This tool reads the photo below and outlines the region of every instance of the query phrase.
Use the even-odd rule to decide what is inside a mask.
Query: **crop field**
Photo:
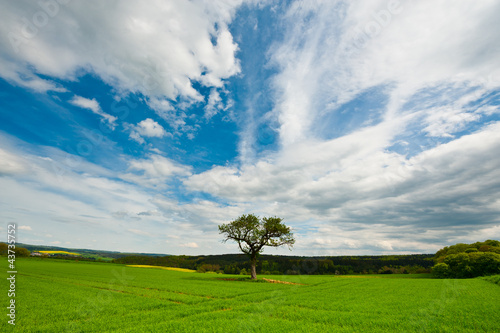
[[[8,318],[4,313],[0,328],[2,332],[389,332],[500,332],[500,286],[481,278],[461,280],[437,280],[415,275],[339,276],[258,276],[272,281],[252,281],[236,275],[208,274],[142,267],[129,267],[115,264],[42,259],[18,259],[16,263],[16,328],[7,323]],[[7,292],[9,287],[4,277],[1,282],[4,308],[8,305]],[[6,260],[2,259],[1,263],[7,268]],[[277,280],[291,283],[271,283]]]
[[[70,255],[74,255],[76,256],[81,254],[72,252],[64,251],[55,251],[41,250],[36,252],[47,254],[63,254]]]
[[[194,270],[182,268],[170,267],[159,266],[143,265],[127,265],[127,267],[146,268],[152,268],[168,270],[174,271],[187,272],[197,272]]]

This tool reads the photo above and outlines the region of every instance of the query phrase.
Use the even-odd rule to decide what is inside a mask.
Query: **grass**
[[[266,279],[290,282],[295,284],[270,283],[260,280],[256,282],[240,276],[207,274],[124,266],[114,264],[28,258],[15,261],[18,271],[16,286],[16,332],[362,332],[499,332],[498,321],[500,290],[498,286],[483,279],[453,280],[439,280],[410,275],[342,276],[259,276]],[[3,314],[4,318],[0,324],[0,332],[13,331]],[[7,304],[7,280],[2,278],[3,304]],[[5,259],[0,263],[7,267]]]
[[[488,281],[492,283],[496,284],[500,286],[500,275],[492,275],[494,276],[490,276],[482,277],[483,280]]]

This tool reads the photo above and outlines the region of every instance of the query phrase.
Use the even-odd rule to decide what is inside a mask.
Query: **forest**
[[[432,268],[433,276],[440,278],[471,278],[481,276],[500,274],[500,242],[496,240],[488,240],[469,244],[459,243],[452,246],[446,247],[438,251],[434,258],[437,264]]]
[[[335,256],[313,257],[261,255],[257,263],[257,270],[258,274],[313,275],[320,275],[333,274],[338,275],[361,274],[407,274],[430,273],[439,278],[469,278],[473,277],[500,274],[500,242],[496,240],[488,240],[469,244],[460,243],[440,249],[435,255],[427,254],[373,256]],[[178,267],[192,269],[202,272],[211,272],[248,275],[250,267],[248,256],[241,254],[228,254],[226,255],[196,256],[166,256],[162,257],[140,256],[130,256],[114,259],[114,263]]]
[[[314,257],[292,256],[260,255],[257,264],[257,273],[262,274],[269,274],[276,275],[280,274],[291,275],[313,275],[334,274],[338,275],[355,274],[372,274],[381,273],[385,274],[400,273],[429,273],[434,263],[432,254],[414,254],[408,255],[368,256],[336,256]],[[241,254],[226,254],[224,255],[194,256],[166,256],[162,257],[140,256],[130,256],[116,259],[112,262],[124,264],[134,264],[175,267],[193,269],[203,273],[209,271],[228,274],[249,274],[250,266],[248,256]]]

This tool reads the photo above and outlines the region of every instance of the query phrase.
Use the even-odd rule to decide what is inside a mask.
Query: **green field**
[[[7,323],[8,287],[6,279],[2,279],[4,312],[0,332],[17,332],[500,332],[500,286],[481,278],[461,280],[439,280],[410,275],[344,276],[264,276],[270,279],[293,282],[299,284],[279,284],[260,281],[253,282],[238,276],[182,272],[150,268],[136,268],[114,264],[41,259],[20,259],[16,261],[17,274],[16,289],[16,323],[15,330]],[[5,257],[0,263],[7,269]]]

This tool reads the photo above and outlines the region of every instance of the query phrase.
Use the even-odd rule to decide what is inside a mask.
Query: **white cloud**
[[[355,227],[350,224],[340,223],[330,225],[326,224],[317,224],[314,231],[307,233],[295,247],[298,252],[308,248],[311,255],[326,255],[381,254],[402,253],[402,254],[425,253],[433,253],[444,246],[450,241],[446,238],[456,232],[448,229],[436,230],[428,230],[424,231],[419,228],[417,233],[414,227],[404,226],[400,226],[396,227],[388,225],[378,224],[357,224]],[[429,243],[429,239],[433,239],[433,243]]]
[[[142,230],[134,229],[128,229],[128,231],[134,234],[142,236],[151,237],[153,236],[148,232]]]
[[[82,108],[91,110],[94,113],[98,115],[107,121],[110,127],[113,129],[116,127],[116,123],[117,117],[109,115],[102,110],[99,104],[95,99],[96,98],[90,99],[75,95],[69,102],[74,105]]]
[[[97,2],[82,3],[73,1],[66,4],[55,3],[56,8],[48,16],[37,2],[21,1],[5,3],[0,14],[0,51],[0,76],[21,86],[30,86],[39,91],[55,90],[62,91],[53,81],[40,79],[41,75],[67,80],[74,80],[85,73],[92,73],[122,93],[137,92],[149,98],[165,97],[173,101],[178,97],[199,102],[202,96],[193,86],[194,81],[208,87],[221,87],[223,80],[239,72],[240,68],[235,55],[237,48],[227,27],[241,1],[175,1],[156,1],[145,3],[138,1],[101,3]],[[43,22],[33,22],[33,13],[41,12],[47,19]]]
[[[145,142],[145,140],[140,136],[138,132],[133,131],[131,132],[129,137],[134,140],[141,144],[144,144]]]
[[[142,216],[160,216],[162,215],[159,211],[155,210],[153,211],[146,211],[137,213],[137,215]]]
[[[148,187],[160,189],[164,189],[168,180],[175,176],[178,177],[186,177],[191,175],[191,167],[179,164],[169,159],[159,155],[152,154],[146,159],[133,160],[129,162],[128,173],[120,175],[121,179]]]
[[[22,157],[15,155],[4,149],[0,149],[0,176],[5,175],[13,175],[23,173],[29,170],[28,165]]]
[[[219,91],[215,88],[211,90],[208,99],[205,109],[204,118],[208,120],[213,117],[221,111],[226,111],[233,106],[232,105],[233,101],[229,99],[225,105]],[[222,92],[227,93],[225,90]]]
[[[196,103],[185,101],[178,103],[174,107],[168,99],[164,98],[150,98],[147,102],[148,106],[155,111],[157,115],[163,119],[172,129],[172,134],[179,136],[185,133],[189,137],[193,137],[197,129],[195,125],[188,124],[189,117],[187,109],[194,105]]]
[[[193,242],[189,242],[189,243],[182,244],[179,246],[184,247],[193,248],[197,248],[199,247],[197,243]]]
[[[453,137],[455,133],[466,129],[472,123],[480,120],[483,115],[489,115],[500,112],[500,107],[493,105],[484,105],[486,102],[477,100],[487,91],[484,89],[474,89],[469,92],[458,91],[459,96],[453,95],[449,96],[450,101],[446,102],[445,106],[441,106],[429,107],[424,109],[424,124],[427,125],[423,130],[433,137]]]
[[[0,66],[0,76],[8,81],[17,85],[23,87],[30,89],[36,92],[43,93],[48,91],[59,92],[67,92],[67,89],[63,88],[58,84],[52,81],[40,78],[36,74],[32,73],[29,69],[23,68],[18,64],[12,61],[9,61],[5,59],[2,59],[3,66]]]
[[[31,227],[26,225],[21,225],[23,226],[19,226],[20,231],[21,230],[25,230],[30,231],[33,229]]]
[[[140,143],[145,143],[144,137],[156,137],[161,138],[169,135],[161,125],[155,121],[149,118],[148,118],[131,127],[133,130],[131,132],[130,137]]]
[[[392,246],[391,242],[387,241],[381,241],[377,243],[376,246],[381,248],[385,250],[393,250],[393,246]]]
[[[494,88],[500,86],[498,60],[500,56],[498,47],[500,26],[494,18],[500,9],[497,2],[486,1],[477,6],[452,2],[402,2],[394,13],[390,14],[388,8],[391,1],[364,1],[353,3],[295,3],[290,6],[283,22],[287,28],[283,42],[275,45],[270,51],[272,61],[280,70],[273,80],[274,92],[276,103],[275,112],[280,123],[279,131],[281,144],[285,146],[313,137],[318,137],[318,126],[329,119],[340,119],[335,113],[342,106],[367,89],[378,87],[390,98],[383,119],[388,120],[400,116],[400,109],[411,96],[423,89],[439,89],[441,85],[456,85],[484,88],[477,98],[484,96]],[[383,25],[378,21],[384,12],[389,15]],[[374,27],[376,31],[367,35],[364,31]],[[433,96],[438,101],[447,96]],[[451,119],[450,123],[457,123],[457,119]]]
[[[67,166],[67,161],[76,162],[75,157],[54,149],[48,149],[38,146],[32,146],[26,151],[19,145],[12,144],[9,148],[2,147],[3,151],[8,149],[9,154],[17,157],[21,156],[31,165],[30,172],[0,177],[0,209],[3,218],[18,223],[21,230],[41,230],[44,240],[29,237],[31,233],[23,233],[23,243],[40,244],[50,242],[45,234],[50,234],[53,239],[70,239],[74,247],[97,247],[90,242],[94,239],[101,245],[107,243],[106,248],[125,251],[174,253],[175,248],[163,248],[159,251],[154,240],[159,237],[158,243],[162,241],[166,226],[158,206],[152,203],[152,199],[157,199],[164,196],[156,192],[152,194],[144,186],[124,182],[116,179],[116,173],[83,160]],[[151,234],[152,239],[146,246],[128,229]],[[43,159],[33,155],[33,151],[51,156]],[[31,221],[29,226],[23,226],[23,221]],[[99,233],[89,233],[89,229],[99,230]],[[3,136],[1,142],[3,146],[7,141]],[[156,172],[164,174],[168,172],[161,169]],[[141,225],[136,225],[140,221]]]
[[[228,222],[245,212],[246,204],[228,205],[223,205],[207,200],[198,200],[194,202],[181,204],[181,203],[171,200],[156,198],[152,202],[160,208],[166,218],[174,218],[178,220],[183,221],[189,225],[195,221],[200,225],[195,226],[200,230],[207,232],[214,232],[216,225]]]
[[[375,139],[378,131],[383,132],[383,127],[369,129],[345,137],[322,143],[295,145],[293,150],[268,156],[268,160],[240,168],[216,167],[204,173],[194,175],[183,181],[190,190],[207,192],[229,203],[246,203],[251,198],[246,209],[268,215],[277,215],[283,217],[299,229],[311,221],[317,221],[318,225],[343,223],[355,225],[380,223],[382,231],[375,235],[373,231],[357,234],[372,237],[370,242],[372,251],[385,250],[404,248],[403,243],[397,246],[387,233],[391,227],[406,226],[405,232],[419,242],[418,248],[423,249],[426,237],[418,237],[410,230],[449,230],[450,225],[474,227],[479,231],[500,223],[497,217],[500,209],[493,199],[497,197],[500,184],[500,160],[493,157],[500,148],[500,123],[494,123],[482,130],[426,151],[409,159],[393,152],[384,152]],[[343,232],[342,236],[356,239],[356,235]]]
[[[218,111],[220,109],[223,107],[222,102],[222,100],[219,93],[216,89],[212,89],[212,90],[209,96],[207,105],[205,107],[205,113],[204,117],[208,119],[212,118]]]
[[[101,108],[98,102],[94,99],[89,99],[79,96],[74,96],[72,100],[70,100],[70,103],[79,107],[88,109],[92,111],[96,114],[98,114],[102,112]]]

